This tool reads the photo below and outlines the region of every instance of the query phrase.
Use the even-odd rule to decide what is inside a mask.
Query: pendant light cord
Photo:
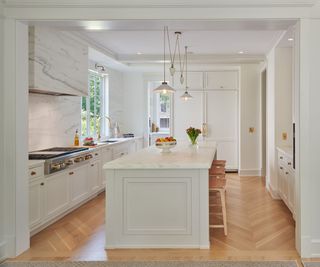
[[[165,46],[166,32],[166,25],[164,28],[164,54],[163,58],[164,62],[164,82],[166,82],[165,67]]]
[[[169,51],[170,57],[171,65],[174,65],[176,53],[179,40],[179,34],[177,34],[176,42],[175,45],[174,54],[172,55],[171,43],[170,40],[168,26],[166,26],[165,29],[167,34],[168,44]]]
[[[187,83],[188,85],[188,81],[187,72],[188,74],[187,65],[187,48],[189,47],[185,46],[185,62],[186,76],[186,91],[188,91],[188,86]]]

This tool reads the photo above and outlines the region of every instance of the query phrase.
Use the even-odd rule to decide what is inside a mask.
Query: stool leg
[[[226,210],[226,203],[225,194],[225,190],[220,190],[221,199],[222,209],[223,220],[224,228],[224,234],[227,235],[227,225]]]

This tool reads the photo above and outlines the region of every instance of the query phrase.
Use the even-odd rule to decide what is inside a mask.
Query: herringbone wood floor
[[[240,177],[235,174],[228,174],[227,193],[228,237],[224,236],[222,229],[212,229],[210,233],[212,246],[210,250],[184,249],[174,249],[108,250],[104,251],[104,225],[105,197],[103,192],[97,197],[36,235],[31,240],[31,248],[26,252],[14,260],[147,260],[209,260],[216,259],[239,260],[272,260],[299,259],[294,244],[294,223],[291,214],[282,201],[272,199],[264,186],[264,179],[259,177]],[[210,201],[217,203],[219,198],[211,194]],[[212,215],[210,219],[219,219]]]

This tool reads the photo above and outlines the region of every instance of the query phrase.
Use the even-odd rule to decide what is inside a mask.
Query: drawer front
[[[29,179],[34,179],[40,177],[44,175],[44,167],[42,166],[37,166],[39,167],[34,167],[29,169],[28,172],[29,172],[28,176],[29,174]]]
[[[93,159],[97,159],[97,161],[100,157],[101,151],[100,149],[96,149],[96,150],[92,152]]]

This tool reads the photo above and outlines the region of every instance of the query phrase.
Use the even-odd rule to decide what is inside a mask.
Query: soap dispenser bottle
[[[79,146],[80,142],[79,141],[79,137],[78,130],[77,128],[74,138],[74,146]]]

